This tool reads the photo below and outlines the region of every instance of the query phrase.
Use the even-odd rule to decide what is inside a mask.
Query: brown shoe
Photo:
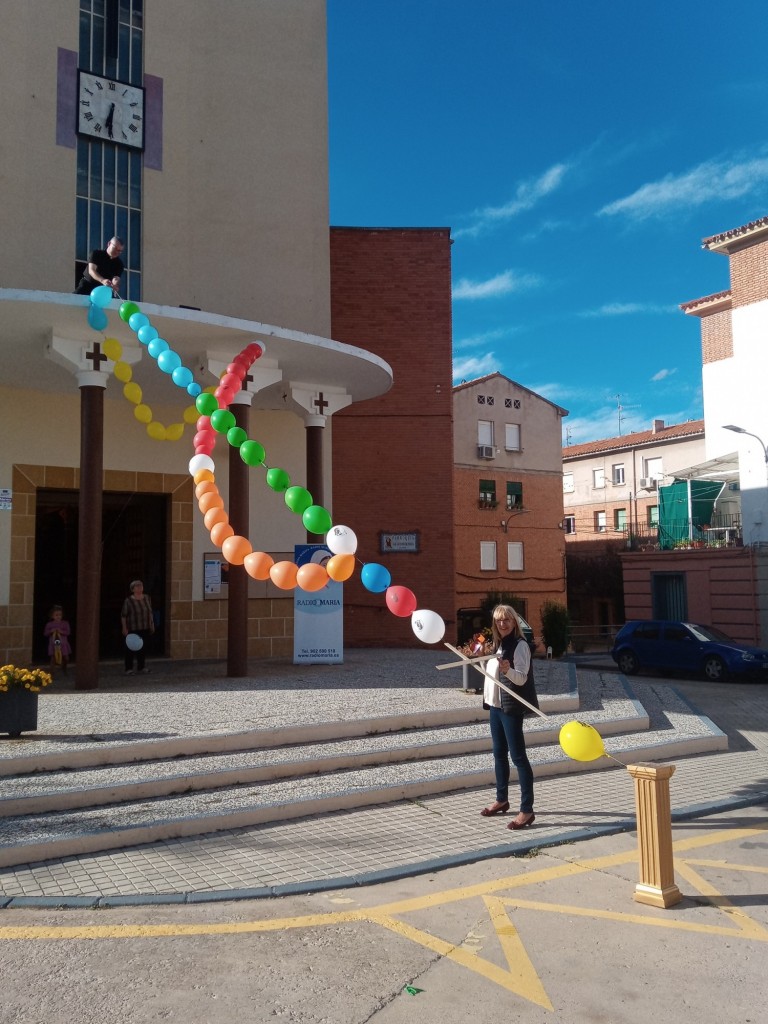
[[[530,814],[525,814],[524,812],[520,812],[507,826],[508,829],[513,830],[521,830],[529,827],[535,822],[535,815],[532,811]]]
[[[482,816],[488,817],[489,816],[494,816],[498,814],[506,814],[508,811],[510,806],[508,801],[504,802],[496,801],[493,804],[485,808],[480,812]]]

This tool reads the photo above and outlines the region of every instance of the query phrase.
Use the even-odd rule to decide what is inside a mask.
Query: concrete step
[[[300,776],[315,772],[330,772],[382,764],[453,756],[490,750],[491,744],[486,712],[481,709],[483,721],[436,727],[419,724],[397,732],[377,732],[368,721],[358,723],[362,735],[342,740],[293,742],[292,730],[274,730],[269,747],[194,755],[181,755],[172,759],[144,760],[140,763],[114,764],[109,760],[100,766],[21,774],[0,779],[0,817],[93,806]],[[617,678],[597,692],[587,694],[579,719],[593,725],[604,735],[648,729],[648,715]],[[526,726],[529,746],[556,743],[562,724],[574,716],[572,712],[550,713],[547,719],[530,717]],[[276,742],[281,733],[291,738],[279,747]]]
[[[410,712],[406,700],[400,714],[368,717],[362,714],[347,720],[317,721],[283,727],[237,731],[193,732],[147,739],[123,738],[125,734],[90,731],[84,721],[80,732],[71,736],[38,736],[31,734],[16,742],[17,750],[0,748],[0,778],[27,772],[62,770],[170,758],[294,745],[380,734],[384,735],[408,729],[436,728],[487,721],[487,712],[482,709],[482,697],[470,692],[457,698],[460,706]],[[578,693],[567,693],[540,696],[541,709],[548,714],[577,710],[579,706]]]
[[[74,810],[13,816],[0,820],[0,867],[138,845],[164,839],[312,816],[333,811],[419,798],[426,795],[493,785],[492,759],[488,750],[454,755],[328,771],[318,759],[305,761],[307,774],[268,782],[260,782]],[[696,712],[674,689],[660,687],[643,693],[650,729],[609,736],[605,721],[601,727],[607,752],[624,763],[675,758],[727,748],[726,736],[711,722]],[[584,764],[567,759],[556,743],[531,744],[530,755],[536,777],[615,767],[615,762],[605,758]],[[611,691],[614,683],[605,676],[598,690]]]

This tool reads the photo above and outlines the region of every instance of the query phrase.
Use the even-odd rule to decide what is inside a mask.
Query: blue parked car
[[[620,671],[628,675],[636,674],[641,668],[670,672],[678,671],[702,674],[711,681],[719,682],[735,676],[760,675],[768,682],[768,650],[738,643],[716,628],[686,622],[663,620],[634,620],[625,624],[616,635],[611,654]]]

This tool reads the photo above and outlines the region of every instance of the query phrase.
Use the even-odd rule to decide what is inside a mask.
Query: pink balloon
[[[401,586],[390,586],[386,592],[385,598],[388,609],[395,615],[401,617],[408,617],[417,609],[417,600],[415,594],[408,588]]]

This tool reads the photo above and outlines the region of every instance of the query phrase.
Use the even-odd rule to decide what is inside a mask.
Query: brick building
[[[649,547],[658,544],[659,488],[674,479],[677,472],[703,461],[705,455],[703,419],[670,426],[657,418],[650,429],[563,448],[563,525],[566,541],[566,560],[568,580],[568,603],[576,638],[596,638],[624,620],[623,584],[619,552],[631,547]]]
[[[565,603],[564,543],[562,529],[562,462],[561,453],[562,419],[568,412],[498,372],[456,386],[453,390],[456,594],[457,618],[461,635],[476,625],[478,604],[491,592],[511,592],[518,600],[518,607],[538,637],[541,633],[540,609],[547,599]]]
[[[768,645],[768,410],[765,399],[765,381],[768,374],[768,353],[765,342],[768,332],[768,216],[703,240],[703,249],[728,257],[730,289],[681,304],[684,314],[700,319],[701,333],[706,462],[690,472],[717,478],[722,469],[734,476],[726,497],[739,530],[724,527],[725,539],[716,546],[666,551],[627,552],[621,556],[624,573],[624,596],[627,617],[665,617],[673,606],[677,615],[717,626],[738,639]]]
[[[383,229],[333,227],[330,236],[332,333],[337,340],[357,339],[356,343],[385,359],[392,369],[394,382],[388,393],[338,412],[333,421],[334,521],[352,525],[358,536],[358,558],[382,563],[390,570],[393,583],[409,587],[416,595],[419,607],[435,610],[446,620],[449,639],[454,634],[453,474],[451,304],[451,244],[449,228]],[[345,638],[348,645],[419,645],[408,623],[388,612],[382,595],[369,593],[356,577],[345,584]]]

